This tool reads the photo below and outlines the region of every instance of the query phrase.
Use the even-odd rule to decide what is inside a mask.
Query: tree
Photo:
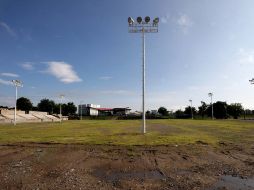
[[[28,98],[22,97],[21,97],[17,99],[17,109],[28,112],[28,111],[32,110],[33,106],[31,102]]]
[[[37,106],[33,106],[32,111],[38,111],[38,107]]]
[[[202,120],[207,112],[207,110],[208,106],[205,102],[201,101],[201,106],[198,107],[198,113],[200,116],[201,114]]]
[[[53,109],[53,113],[60,114],[60,104],[55,104],[54,108]]]
[[[197,112],[195,107],[191,107],[189,106],[185,108],[184,114],[188,115],[189,118],[193,117],[192,116],[192,112],[194,116]]]
[[[227,108],[228,114],[234,118],[235,119],[236,119],[240,116],[243,111],[243,107],[242,107],[241,103],[233,103],[227,106]]]
[[[158,109],[158,113],[159,113],[163,116],[168,116],[168,111],[165,107],[161,107]]]
[[[77,108],[74,104],[73,102],[69,102],[66,104],[62,104],[62,115],[66,116],[73,115],[76,113],[77,109]]]
[[[55,102],[52,100],[46,99],[42,99],[38,104],[38,111],[49,112],[47,113],[52,114],[55,106]]]
[[[226,119],[228,117],[227,110],[227,106],[228,106],[226,102],[218,101],[215,103],[213,103],[214,117],[217,119]],[[211,110],[211,105],[209,105],[209,107],[207,109],[208,116],[211,116],[212,108]]]
[[[6,109],[10,109],[9,108],[8,106],[0,106],[0,108]]]
[[[150,116],[151,115],[151,111],[147,110],[146,112],[146,116]]]
[[[175,118],[180,119],[185,119],[189,117],[189,116],[185,114],[182,110],[178,109],[180,110],[176,110],[174,114],[175,116]]]

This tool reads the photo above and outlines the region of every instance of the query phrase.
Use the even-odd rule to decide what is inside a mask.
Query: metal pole
[[[61,111],[62,113],[61,106],[62,102],[62,98],[61,97],[60,106],[60,122],[62,122],[62,114]]]
[[[81,103],[80,107],[81,111],[80,109],[81,115],[81,121],[82,119],[82,103]]]
[[[193,120],[193,115],[192,104],[192,100],[191,103],[191,112],[192,118]]]
[[[130,17],[128,17],[129,34],[130,33],[142,33],[142,76],[142,122],[141,131],[144,135],[146,132],[146,127],[145,104],[145,33],[157,33],[158,31],[158,27],[159,19],[157,16],[150,24],[150,17],[149,16],[145,17],[144,21],[143,22],[141,17],[137,17],[137,22],[136,22]]]
[[[212,109],[212,121],[214,119],[213,108],[213,100],[211,95],[211,99]]]
[[[146,125],[145,110],[145,31],[143,27],[142,36],[142,40],[143,44],[142,42],[143,50],[143,55],[142,70],[142,74],[143,78],[142,76],[143,80],[142,78],[143,83],[142,84],[142,99],[143,115],[143,127],[142,131],[144,135],[146,132]]]
[[[15,111],[14,116],[14,125],[16,125],[16,114],[17,110],[16,112],[17,107],[16,109],[17,105],[17,87],[16,85],[16,90],[15,103],[15,108],[14,113]]]

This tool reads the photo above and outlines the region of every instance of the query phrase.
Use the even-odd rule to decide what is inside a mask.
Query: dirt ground
[[[143,146],[132,146],[128,147],[104,145],[75,145],[53,144],[30,144],[0,145],[0,189],[31,189],[35,190],[44,189],[79,189],[145,189],[174,189],[178,190],[199,189],[209,190],[244,189],[254,189],[254,145],[238,145],[222,142],[215,148],[200,141],[193,145]]]

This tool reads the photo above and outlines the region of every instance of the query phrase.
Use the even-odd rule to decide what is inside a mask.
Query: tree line
[[[174,112],[172,112],[168,111],[165,107],[161,107],[158,109],[158,113],[163,116],[170,116],[176,118],[182,119],[187,118],[192,118],[192,113],[194,117],[195,118],[201,118],[203,119],[208,117],[212,117],[212,105],[213,107],[213,114],[214,118],[219,119],[223,119],[232,118],[236,119],[240,117],[241,116],[254,115],[254,110],[244,110],[243,105],[242,107],[241,103],[236,103],[228,104],[222,101],[218,101],[212,104],[206,104],[205,102],[201,102],[201,105],[200,105],[197,110],[195,107],[188,106],[183,110],[179,109]],[[148,110],[147,115],[151,114]]]
[[[17,109],[19,110],[26,111],[27,113],[30,111],[38,111],[47,112],[50,114],[60,114],[60,104],[55,103],[53,100],[45,99],[47,98],[40,100],[40,102],[36,105],[38,106],[33,106],[32,101],[31,103],[30,99],[23,97],[21,97],[17,99]],[[76,114],[77,108],[73,102],[67,102],[69,103],[65,103],[61,104],[62,115],[67,116],[73,115]]]

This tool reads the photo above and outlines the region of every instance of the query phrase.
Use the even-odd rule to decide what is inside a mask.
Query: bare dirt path
[[[74,145],[52,144],[30,144],[0,145],[0,189],[66,189],[161,189],[180,189],[184,190],[193,189],[202,189],[206,190],[221,189],[254,189],[254,145],[239,145],[229,144],[222,142],[215,148],[201,142],[197,142],[197,144],[191,145],[147,146],[135,146],[125,147],[121,146],[93,145]]]

